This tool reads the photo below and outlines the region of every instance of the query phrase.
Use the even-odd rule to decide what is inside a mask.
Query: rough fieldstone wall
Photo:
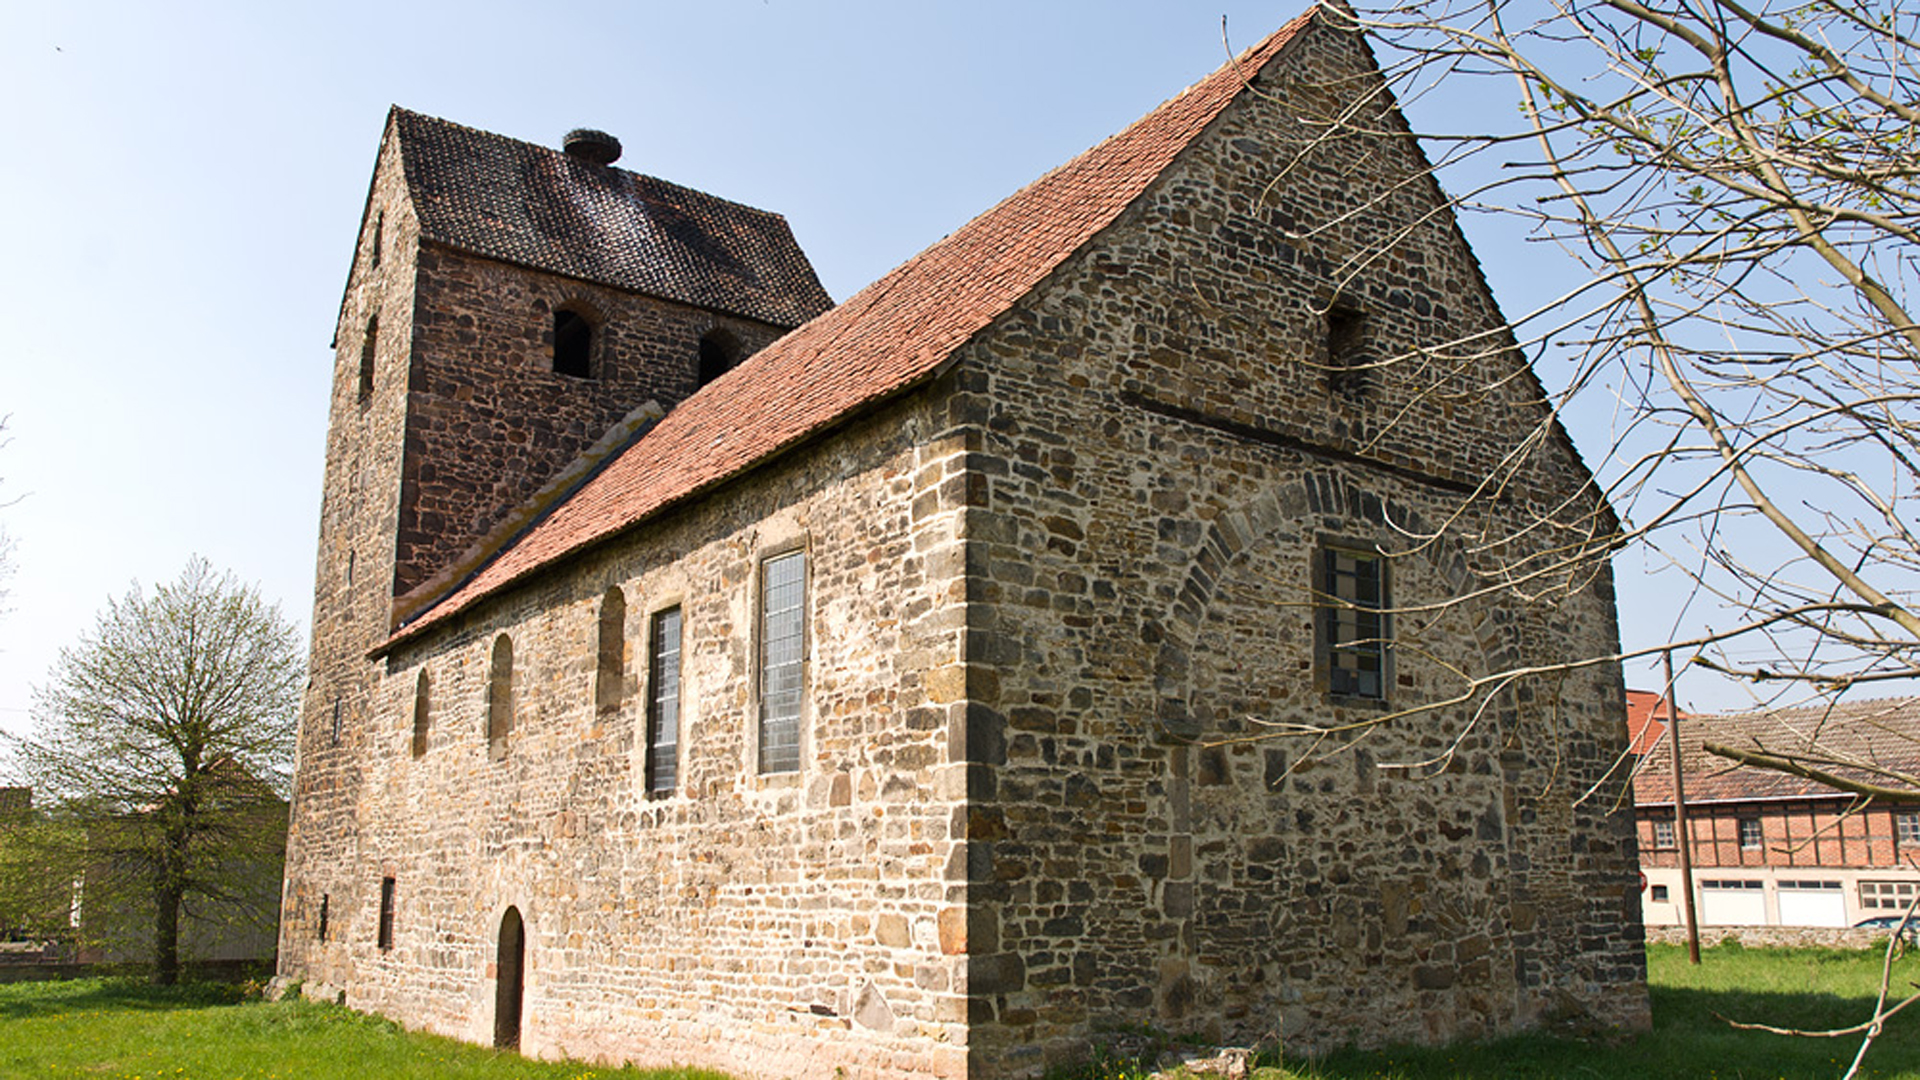
[[[975,423],[969,566],[971,1068],[979,1075],[1031,1074],[1085,1054],[1102,1032],[1146,1025],[1235,1043],[1279,1034],[1291,1049],[1494,1034],[1577,1009],[1608,1025],[1647,1022],[1630,817],[1605,815],[1613,793],[1574,806],[1625,742],[1620,674],[1604,666],[1318,741],[1266,737],[1277,723],[1360,724],[1461,693],[1463,674],[1612,652],[1618,638],[1604,565],[1585,589],[1531,606],[1499,590],[1468,603],[1460,598],[1496,580],[1502,564],[1466,543],[1549,518],[1585,477],[1563,441],[1536,447],[1509,493],[1455,518],[1467,494],[1542,417],[1526,379],[1498,380],[1517,360],[1498,351],[1447,373],[1432,363],[1378,369],[1358,395],[1330,387],[1324,306],[1336,290],[1364,307],[1370,347],[1382,356],[1440,346],[1493,320],[1470,254],[1446,222],[1421,221],[1430,187],[1387,188],[1420,165],[1411,147],[1372,138],[1326,140],[1261,203],[1261,191],[1319,129],[1293,119],[1353,101],[1361,59],[1350,39],[1316,28],[1284,54],[1132,210],[962,356],[960,408]],[[1312,557],[1326,541],[1389,551],[1398,643],[1387,704],[1332,697],[1313,649]],[[1507,544],[1507,559],[1558,541],[1549,528]],[[1414,539],[1444,522],[1450,537],[1424,546]],[[1381,259],[1350,258],[1396,237]]]
[[[962,443],[946,433],[936,388],[518,590],[392,657],[382,677],[364,751],[367,793],[354,880],[357,907],[339,912],[352,967],[346,1002],[483,1044],[492,1038],[496,930],[509,904],[524,915],[528,934],[523,1051],[541,1056],[705,1065],[749,1076],[822,1076],[833,1072],[954,1077],[965,1075],[963,768],[949,753],[949,711],[960,707]],[[802,769],[796,775],[755,775],[757,582],[762,558],[798,545],[809,554],[808,662]],[[643,786],[650,616],[677,604],[683,612],[681,778],[672,797],[649,797]],[[594,671],[600,604],[609,585],[625,594],[628,691],[615,709],[596,708]],[[500,631],[512,636],[514,724],[504,761],[489,757],[484,704],[493,640]],[[396,879],[397,917],[392,951],[376,948],[378,881]],[[431,685],[427,753],[411,755],[415,693],[422,670]]]
[[[669,410],[696,390],[699,340],[715,328],[731,334],[743,359],[775,338],[785,329],[478,258],[433,244],[420,251],[412,329],[414,357],[393,591],[398,596],[422,582],[488,532],[504,512],[518,505],[638,405],[652,399]],[[595,325],[589,379],[553,372],[553,312],[570,307]]]
[[[402,446],[406,417],[410,333],[418,228],[391,139],[377,157],[369,200],[338,318],[311,627],[310,679],[303,703],[287,849],[287,884],[282,897],[279,960],[282,972],[297,972],[317,985],[340,982],[348,970],[336,940],[318,941],[318,922],[323,896],[330,913],[354,910],[364,884],[351,873],[357,853],[365,723],[376,669],[364,654],[388,631]],[[368,320],[378,316],[372,392],[361,394],[361,370]]]

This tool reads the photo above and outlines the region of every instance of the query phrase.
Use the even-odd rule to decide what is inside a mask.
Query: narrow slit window
[[[386,877],[382,879],[377,937],[377,947],[382,951],[390,951],[393,945],[396,882],[394,877]]]
[[[624,698],[626,602],[622,590],[616,586],[608,589],[603,597],[599,616],[596,653],[595,697],[597,706],[602,711],[618,708]]]
[[[513,726],[513,652],[511,640],[506,634],[500,634],[496,639],[492,649],[487,699],[487,735],[490,755],[495,761],[504,758],[507,750],[508,738]]]
[[[760,668],[759,769],[761,773],[793,772],[800,768],[800,724],[803,689],[805,634],[805,553],[795,552],[767,560],[762,566],[762,598]]]
[[[360,360],[358,388],[359,399],[363,404],[370,399],[375,387],[375,372],[378,343],[379,325],[378,314],[370,317],[365,329]]]
[[[430,730],[430,679],[428,673],[422,670],[417,679],[414,705],[411,749],[413,758],[423,757],[427,752]]]
[[[316,939],[323,943],[328,940],[329,928],[329,918],[330,898],[329,894],[323,894],[320,900],[316,929]]]
[[[591,362],[593,327],[586,318],[574,311],[563,308],[555,312],[553,331],[553,369],[555,373],[583,379],[591,377]]]
[[[384,210],[377,213],[376,220],[371,240],[370,261],[370,267],[375,268],[379,267],[381,263],[384,231]]]
[[[336,747],[340,744],[342,728],[342,701],[337,697],[332,703],[330,733],[329,737],[330,745]]]
[[[682,611],[676,607],[654,614],[652,621],[649,684],[648,746],[646,764],[647,792],[658,795],[670,794],[676,788],[677,776],[681,683],[680,678]]]
[[[1374,699],[1385,699],[1388,649],[1387,588],[1384,560],[1376,554],[1332,548],[1322,549],[1324,607],[1321,622],[1325,650],[1329,692],[1336,695]]]

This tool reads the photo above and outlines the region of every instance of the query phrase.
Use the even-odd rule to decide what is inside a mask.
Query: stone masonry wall
[[[471,1041],[491,1040],[497,927],[509,904],[524,915],[528,936],[523,1050],[534,1055],[703,1065],[751,1076],[822,1076],[839,1066],[864,1074],[958,1077],[965,1073],[963,766],[950,764],[948,715],[961,691],[961,442],[946,433],[938,387],[522,587],[388,660],[363,748],[367,795],[353,880],[331,886],[357,900],[336,914],[351,971],[340,979],[348,1004]],[[808,553],[808,672],[801,771],[760,777],[754,767],[756,628],[760,560],[798,545]],[[643,785],[650,616],[672,605],[683,610],[681,777],[671,797],[648,796]],[[627,691],[615,708],[596,707],[594,678],[599,608],[608,586],[625,594]],[[503,761],[489,757],[484,706],[493,639],[512,636],[514,725]],[[377,948],[378,882],[396,879],[394,947]],[[430,681],[430,729],[425,756],[410,752],[420,673]]]
[[[303,701],[287,852],[287,885],[282,894],[280,968],[321,984],[344,977],[343,957],[335,942],[317,938],[319,912],[351,909],[361,885],[350,872],[357,853],[364,727],[376,670],[364,654],[388,629],[403,436],[406,419],[410,329],[418,229],[391,139],[377,157],[369,200],[338,317],[311,627],[310,677]],[[372,338],[373,386],[362,394],[362,362],[368,351],[368,324],[379,319]]]
[[[1425,187],[1387,187],[1419,165],[1410,147],[1374,139],[1331,139],[1261,203],[1267,184],[1313,134],[1294,118],[1352,100],[1362,59],[1351,39],[1316,28],[1284,54],[1132,210],[963,355],[961,413],[972,421],[968,631],[971,1065],[975,1075],[1031,1075],[1086,1054],[1101,1032],[1145,1025],[1236,1043],[1279,1034],[1292,1049],[1497,1034],[1577,1007],[1602,1023],[1644,1027],[1647,1018],[1630,819],[1604,814],[1612,795],[1575,804],[1624,746],[1623,687],[1611,666],[1461,699],[1464,678],[1518,665],[1611,653],[1618,641],[1605,566],[1584,587],[1530,606],[1501,590],[1464,602],[1502,570],[1477,542],[1549,519],[1585,478],[1567,446],[1550,440],[1523,461],[1511,490],[1459,512],[1467,494],[1544,415],[1505,354],[1379,369],[1357,395],[1330,386],[1325,305],[1337,293],[1364,307],[1369,348],[1383,356],[1444,345],[1493,321],[1470,254],[1450,226],[1423,219]],[[1386,704],[1332,696],[1315,652],[1312,559],[1327,542],[1388,551],[1397,643]],[[1324,741],[1271,737],[1277,724],[1363,725]],[[1508,559],[1558,540],[1551,527],[1506,544]],[[1400,237],[1383,259],[1358,259],[1384,237]],[[1416,541],[1448,522],[1447,539]]]
[[[743,359],[785,331],[781,328],[512,266],[429,244],[420,254],[412,330],[414,361],[393,590],[397,596],[426,580],[640,404],[651,399],[669,410],[695,391],[700,339],[717,328],[732,337]],[[590,379],[553,372],[553,313],[566,306],[594,323]]]

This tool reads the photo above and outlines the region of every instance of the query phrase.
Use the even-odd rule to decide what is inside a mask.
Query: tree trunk
[[[182,891],[173,879],[158,886],[155,891],[156,908],[154,929],[155,965],[152,980],[155,985],[170,986],[177,983],[179,974],[178,929]]]

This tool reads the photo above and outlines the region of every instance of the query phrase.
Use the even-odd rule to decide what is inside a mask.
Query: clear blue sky
[[[0,727],[18,730],[58,648],[81,635],[110,595],[174,577],[195,552],[255,583],[304,628],[310,601],[333,321],[386,108],[391,103],[550,146],[576,125],[609,129],[626,144],[621,165],[784,214],[836,300],[842,298],[1044,171],[1122,127],[1223,61],[1222,14],[1235,49],[1251,45],[1301,9],[1293,3],[832,3],[761,0],[530,5],[490,3],[168,4],[0,3],[0,321],[0,412],[12,417],[0,461],[0,520],[17,542],[9,613],[0,617]],[[1502,293],[1527,266],[1475,237]],[[1622,598],[1639,626],[1653,607],[1622,566]]]

